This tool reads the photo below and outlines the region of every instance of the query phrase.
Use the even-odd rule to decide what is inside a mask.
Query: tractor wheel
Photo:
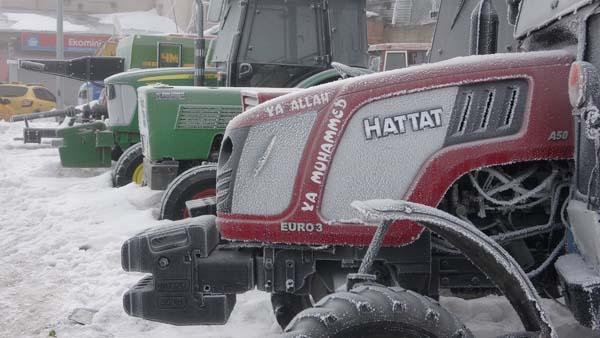
[[[123,151],[120,146],[116,145],[111,149],[111,159],[114,161],[118,161],[123,153]]]
[[[353,271],[347,271],[339,270],[338,265],[333,262],[322,262],[318,268],[316,273],[311,276],[309,282],[309,295],[298,295],[287,293],[275,293],[271,295],[271,299],[272,309],[276,319],[281,328],[285,329],[286,327],[297,314],[306,309],[311,307],[317,302],[326,296],[334,293],[336,288],[342,285],[336,285],[334,275],[344,274],[344,276]]]
[[[216,172],[217,168],[215,164],[210,164],[191,168],[181,174],[170,183],[165,192],[162,198],[159,219],[179,220],[190,217],[185,202],[191,200],[209,197],[216,196]]]
[[[420,294],[397,287],[389,288],[379,285],[358,285],[348,292],[338,292],[325,297],[312,308],[307,309],[297,315],[288,326],[285,331],[284,337],[335,337],[342,338],[375,337],[379,338],[404,337],[473,337],[472,333],[454,316],[433,300]]]
[[[123,152],[113,170],[112,175],[113,187],[120,187],[133,182],[139,185],[142,185],[144,176],[143,169],[143,160],[142,147],[141,143],[136,143]]]

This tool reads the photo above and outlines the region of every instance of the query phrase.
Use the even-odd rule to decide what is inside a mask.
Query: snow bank
[[[0,122],[0,224],[0,309],[3,318],[0,322],[0,337],[46,337],[54,329],[58,337],[219,337],[262,336],[266,333],[277,332],[276,321],[271,313],[269,297],[264,293],[254,292],[238,297],[238,306],[232,316],[230,324],[225,327],[177,327],[149,322],[128,316],[122,311],[121,294],[141,278],[143,274],[125,273],[120,267],[120,247],[123,241],[143,229],[160,224],[153,215],[161,194],[132,184],[118,189],[113,189],[110,184],[110,171],[106,169],[69,169],[61,167],[57,150],[47,145],[25,145],[12,139],[21,136],[23,124]],[[89,308],[98,310],[90,325],[80,325],[69,321],[68,316],[77,308]],[[33,124],[33,126],[56,126],[47,122]]]
[[[67,169],[61,167],[57,150],[47,145],[24,145],[12,138],[22,136],[22,123],[11,124],[0,121],[0,266],[0,308],[3,316],[0,322],[0,337],[47,337],[53,329],[59,338],[158,337],[263,337],[280,331],[272,314],[268,294],[255,291],[239,296],[236,307],[227,326],[177,327],[150,322],[128,316],[122,311],[121,294],[141,278],[143,274],[125,273],[120,268],[120,246],[124,240],[147,227],[162,224],[154,218],[160,194],[134,185],[113,189],[110,185],[110,172],[106,169]],[[469,301],[448,297],[442,299],[442,304],[462,318],[478,337],[493,337],[520,329],[520,321],[504,297],[489,297]],[[594,337],[590,331],[577,325],[568,311],[552,301],[543,302],[561,337]],[[77,308],[98,309],[89,325],[81,325],[68,320],[69,315]],[[32,126],[54,126],[47,121]]]
[[[56,31],[56,18],[32,13],[2,13],[9,21],[15,21],[15,23],[9,26],[9,29],[29,31]],[[91,29],[87,26],[74,24],[65,19],[63,22],[63,30],[66,32],[86,32]]]
[[[502,334],[523,331],[523,328],[516,313],[512,308],[510,304],[504,297],[498,296],[487,296],[487,297],[469,300],[452,297],[442,297],[440,303],[451,312],[457,315],[471,330],[476,338],[488,338],[497,337]],[[568,309],[554,301],[549,299],[542,299],[542,305],[548,315],[549,315],[559,337],[600,337],[600,333],[595,333],[589,329],[578,325]]]

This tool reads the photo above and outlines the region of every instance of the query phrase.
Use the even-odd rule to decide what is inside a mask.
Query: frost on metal
[[[292,197],[293,181],[289,177],[295,177],[302,157],[303,146],[306,142],[317,114],[313,112],[294,116],[287,119],[256,125],[251,128],[246,139],[236,175],[236,181],[233,192],[232,213],[270,215],[281,213],[287,207]]]
[[[333,157],[323,194],[321,213],[328,220],[353,219],[360,215],[350,207],[350,203],[356,199],[365,200],[387,196],[400,198],[404,196],[420,170],[420,165],[443,147],[453,106],[457,95],[458,87],[449,87],[383,99],[368,104],[361,108],[353,115],[346,128]],[[382,137],[365,140],[365,123],[381,122],[404,116],[411,113],[424,111],[433,108],[441,108],[442,112],[440,117],[442,126],[437,128],[426,128],[419,132],[413,130],[410,121],[401,126],[410,137],[405,137],[390,125],[385,124],[378,129]],[[387,129],[391,130],[389,134],[384,134]],[[435,102],[431,101],[435,96]]]
[[[600,330],[600,309],[594,308],[593,304],[597,304],[594,300],[598,297],[595,293],[600,285],[600,275],[597,270],[597,268],[585,262],[579,254],[569,254],[564,256],[559,257],[555,264],[555,266],[560,275],[563,276],[568,284],[581,286],[583,293],[587,298],[587,302],[590,306],[588,312],[591,317],[590,320],[591,328],[594,330]]]
[[[259,159],[257,162],[254,173],[254,177],[258,176],[267,161],[272,150],[276,140],[276,136],[273,136],[263,155]]]
[[[556,334],[548,316],[544,312],[540,304],[540,298],[527,276],[513,257],[509,254],[497,243],[471,224],[435,208],[411,202],[391,200],[354,201],[351,206],[359,211],[367,223],[380,223],[393,221],[406,220],[418,222],[445,239],[458,249],[495,283],[509,300],[519,315],[526,329],[530,331],[539,331],[541,337],[556,337]]]

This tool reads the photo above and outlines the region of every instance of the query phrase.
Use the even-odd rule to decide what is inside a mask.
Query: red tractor
[[[235,295],[255,288],[271,293],[275,315],[289,337],[471,337],[471,333],[458,319],[434,301],[442,288],[464,296],[500,291],[512,304],[527,331],[518,337],[556,337],[556,332],[540,305],[540,292],[555,298],[566,291],[569,304],[580,323],[598,329],[600,284],[579,284],[555,260],[586,239],[569,240],[571,232],[565,214],[573,178],[574,131],[568,91],[591,131],[599,129],[600,114],[589,113],[600,88],[597,73],[575,60],[597,61],[595,34],[599,29],[598,1],[557,0],[541,3],[531,0],[509,0],[507,6],[519,47],[518,53],[474,56],[344,80],[281,96],[251,108],[231,121],[225,133],[217,167],[217,217],[205,215],[144,232],[128,240],[121,249],[124,270],[152,273],[124,294],[124,306],[129,315],[180,325],[226,323],[235,303]],[[493,13],[491,0],[481,0],[473,12],[472,54],[496,52],[498,39],[493,16],[478,17],[478,13]],[[591,167],[600,147],[596,141],[595,156],[585,156],[586,177],[598,176],[598,164]],[[214,198],[194,202],[192,215],[213,208]],[[244,102],[260,101],[261,90],[245,93]],[[592,206],[598,204],[594,194],[588,201]],[[568,213],[574,213],[577,205],[572,202]],[[589,178],[589,188],[598,182]],[[590,151],[590,141],[582,151]],[[575,75],[569,76],[573,63]]]

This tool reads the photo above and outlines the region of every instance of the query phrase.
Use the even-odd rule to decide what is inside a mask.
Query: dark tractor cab
[[[519,48],[524,51],[531,51],[553,49],[564,49],[576,56],[577,61],[572,64],[568,82],[565,86],[573,109],[575,145],[574,153],[575,167],[566,213],[568,217],[567,239],[563,254],[556,261],[554,265],[560,282],[562,293],[569,308],[580,324],[598,330],[600,321],[600,276],[599,272],[600,262],[600,175],[598,171],[600,148],[600,114],[598,108],[600,100],[600,42],[596,34],[600,33],[600,1],[566,0],[555,0],[542,3],[532,0],[511,1],[511,16],[516,21],[515,36],[521,41]]]
[[[221,72],[222,85],[237,87],[280,87],[292,87],[310,76],[330,68],[331,61],[335,61],[346,65],[367,68],[367,58],[365,1],[326,0],[288,0],[284,7],[279,0],[266,0],[248,1],[224,0],[220,13],[222,19],[221,29],[212,60]]]

